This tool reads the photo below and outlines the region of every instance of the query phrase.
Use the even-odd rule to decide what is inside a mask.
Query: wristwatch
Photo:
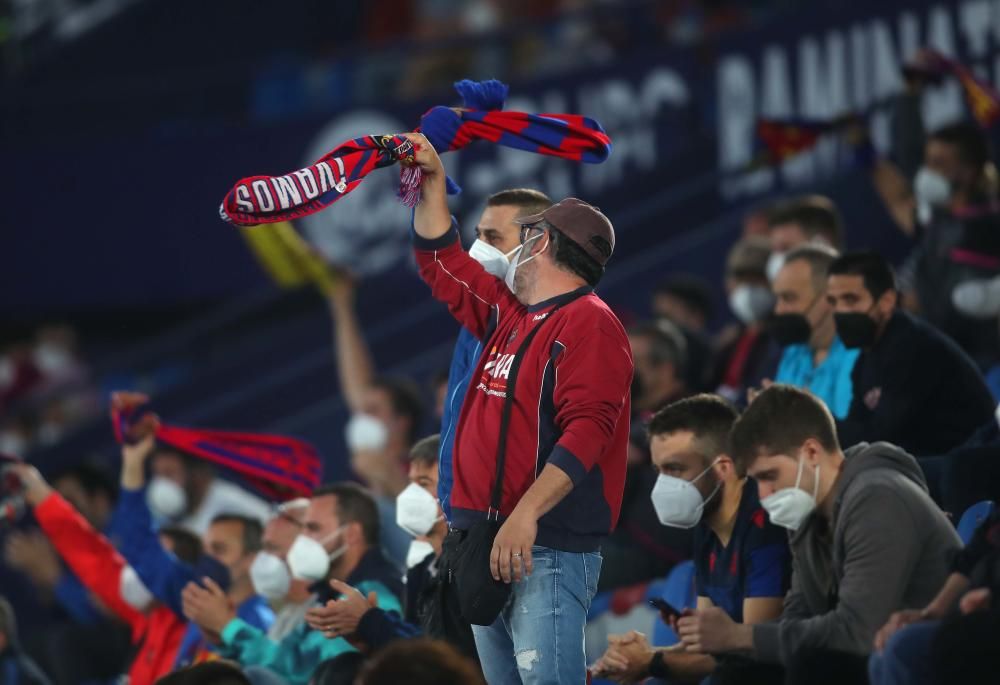
[[[671,672],[664,659],[661,651],[655,651],[648,665],[647,670],[650,677],[661,679],[665,679],[671,677]]]

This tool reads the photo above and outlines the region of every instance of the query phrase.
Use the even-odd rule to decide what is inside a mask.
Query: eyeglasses
[[[522,245],[525,243],[529,236],[529,232],[533,230],[544,232],[550,226],[543,220],[532,224],[528,224],[520,226],[519,240]]]

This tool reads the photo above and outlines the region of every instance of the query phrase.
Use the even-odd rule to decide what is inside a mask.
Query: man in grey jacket
[[[946,579],[952,554],[962,546],[951,524],[930,498],[920,467],[913,457],[890,443],[862,443],[842,452],[832,417],[823,403],[807,392],[787,385],[773,385],[760,394],[736,423],[731,434],[731,454],[737,469],[749,473],[759,484],[761,503],[774,523],[790,529],[793,564],[792,583],[779,621],[751,626],[737,624],[715,608],[697,611],[679,621],[679,631],[686,650],[710,653],[744,652],[763,662],[784,663],[791,683],[866,682],[866,661],[876,633],[894,611],[926,606]]]

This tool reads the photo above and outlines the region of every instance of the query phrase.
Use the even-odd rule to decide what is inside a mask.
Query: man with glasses
[[[584,682],[587,676],[582,633],[601,567],[600,543],[617,521],[623,491],[629,423],[629,391],[633,370],[628,339],[617,317],[593,292],[614,249],[613,225],[596,207],[570,197],[535,215],[521,217],[520,244],[502,281],[492,276],[462,249],[446,202],[444,169],[432,145],[420,134],[409,134],[422,175],[422,197],[414,212],[414,245],[421,276],[461,323],[485,343],[461,411],[454,444],[451,522],[458,536],[488,516],[500,445],[506,444],[499,518],[503,523],[495,537],[486,574],[512,585],[510,598],[491,625],[473,625],[475,641],[488,682]],[[505,432],[500,429],[509,392],[511,405]],[[513,388],[508,386],[512,368],[519,368]]]

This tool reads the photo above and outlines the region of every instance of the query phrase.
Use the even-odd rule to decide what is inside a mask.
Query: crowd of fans
[[[118,479],[84,464],[46,480],[29,464],[9,466],[38,525],[5,535],[5,562],[24,573],[59,620],[21,641],[11,607],[0,599],[0,674],[16,683],[106,683],[123,674],[140,683],[398,683],[568,682],[566,665],[539,645],[560,644],[571,654],[583,645],[582,622],[596,591],[619,590],[663,578],[683,560],[693,560],[696,599],[692,606],[657,606],[678,642],[660,646],[638,631],[609,635],[605,653],[590,655],[589,676],[627,684],[651,677],[678,683],[968,683],[998,668],[1000,513],[988,515],[965,547],[954,525],[970,505],[1000,498],[1000,419],[996,416],[1000,310],[997,178],[985,136],[973,124],[955,123],[925,135],[916,110],[918,81],[897,102],[899,150],[873,167],[872,180],[901,229],[913,238],[913,252],[897,270],[882,256],[845,243],[846,228],[834,202],[819,195],[792,197],[755,213],[725,259],[724,289],[734,322],[713,335],[713,286],[696,275],[672,274],[650,295],[651,318],[613,331],[600,304],[585,312],[606,349],[578,352],[598,381],[543,373],[537,401],[538,450],[549,439],[549,464],[534,464],[535,483],[567,473],[566,509],[546,508],[528,548],[505,547],[519,532],[501,526],[490,565],[496,582],[514,587],[495,624],[470,626],[454,576],[466,573],[460,551],[477,485],[457,466],[460,428],[487,426],[482,388],[501,393],[498,377],[517,379],[520,361],[483,349],[487,334],[509,321],[482,300],[487,289],[503,307],[548,283],[596,284],[615,240],[604,216],[584,203],[554,203],[537,189],[501,189],[486,200],[469,257],[464,256],[426,198],[414,215],[421,274],[464,324],[450,369],[434,381],[436,435],[422,436],[425,408],[413,381],[379,375],[354,309],[355,282],[338,277],[328,293],[339,388],[352,414],[344,432],[356,481],[323,484],[308,497],[274,506],[225,479],[209,463],[145,437],[124,445]],[[4,408],[87,377],[65,329],[42,332],[34,349],[9,349],[0,369]],[[621,451],[621,493],[607,493],[604,454],[588,455],[585,435],[571,452],[542,431],[574,422],[573,402],[608,411],[617,381],[631,431],[612,419],[603,439]],[[570,597],[552,613],[531,613],[553,599],[528,582],[533,556],[537,578],[557,567]],[[588,543],[621,496],[619,516],[597,555]],[[548,316],[588,289],[584,286],[558,294]],[[15,453],[26,448],[7,427],[3,446]],[[435,156],[420,159],[429,177],[439,170]],[[556,339],[552,359],[567,346]]]

